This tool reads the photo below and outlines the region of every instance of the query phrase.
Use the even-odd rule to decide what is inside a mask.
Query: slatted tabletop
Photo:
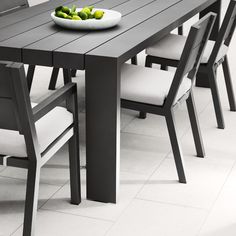
[[[97,7],[117,10],[122,13],[123,17],[119,26],[109,30],[93,32],[65,30],[55,25],[52,21],[50,15],[54,8],[62,3],[71,6],[74,4],[80,5],[82,1],[65,1],[60,0],[56,1],[50,1],[13,14],[9,16],[1,17],[0,24],[1,33],[0,34],[0,59],[5,60],[12,60],[30,64],[70,68],[85,69],[85,55],[100,54],[99,49],[104,55],[107,50],[109,55],[120,56],[131,49],[137,44],[148,38],[150,40],[155,39],[153,32],[160,32],[160,30],[168,32],[187,19],[215,1],[216,0],[199,0],[195,1],[183,0],[104,0],[100,1],[96,0],[87,0],[83,1],[83,5],[93,5]],[[181,17],[176,13],[181,9]],[[147,28],[149,31],[142,31]],[[124,44],[125,39],[128,43]]]
[[[151,44],[182,24],[187,20],[198,13],[203,15],[210,11],[220,12],[221,0],[85,0],[81,1],[61,0],[53,0],[0,18],[0,60],[9,60],[21,62],[28,64],[70,69],[80,69],[86,71],[86,147],[87,169],[87,195],[89,199],[105,202],[117,202],[119,182],[120,116],[120,72],[122,63],[131,58]],[[112,9],[122,13],[122,19],[117,27],[101,31],[84,31],[66,30],[55,25],[52,21],[50,15],[54,8],[62,4],[70,7],[74,4],[81,7],[87,5],[93,5],[98,8]],[[219,19],[218,17],[213,33],[214,37],[217,33],[219,25]]]

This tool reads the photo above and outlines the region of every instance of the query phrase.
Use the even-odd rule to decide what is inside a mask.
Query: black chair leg
[[[217,121],[218,128],[223,129],[225,128],[224,120],[223,115],[220,99],[217,83],[216,78],[216,71],[212,68],[213,69],[209,69],[208,72],[209,82],[211,90],[213,102],[214,104],[215,113]]]
[[[222,63],[224,75],[226,86],[228,97],[230,107],[230,111],[236,111],[235,97],[234,94],[232,82],[231,76],[229,68],[228,59],[226,55],[225,58],[225,59],[223,63]]]
[[[197,155],[199,157],[204,157],[205,155],[204,145],[203,144],[202,137],[201,133],[198,119],[196,110],[194,98],[192,93],[190,93],[190,94],[187,100],[186,100],[188,112],[190,120],[193,136],[195,144]]]
[[[137,57],[137,55],[131,58],[131,64],[136,65],[138,64]]]
[[[145,65],[145,67],[150,67],[151,69],[152,65],[151,58],[148,56],[146,56]],[[142,119],[146,119],[147,115],[147,113],[142,111],[140,111],[139,114],[138,118]]]
[[[178,29],[178,35],[183,35],[183,26],[179,26]]]
[[[72,69],[71,71],[71,75],[72,77],[76,77],[77,70],[76,69]]]
[[[79,135],[78,114],[78,108],[77,93],[67,100],[67,106],[69,109],[69,111],[73,113],[74,125],[74,133],[70,140],[69,141],[69,152],[70,172],[70,179],[71,199],[71,203],[74,204],[78,205],[81,201],[81,191],[80,170],[80,161],[79,140]]]
[[[59,72],[59,68],[53,68],[52,74],[50,79],[50,83],[48,89],[51,90],[55,90],[56,86],[56,84]]]
[[[168,66],[167,66],[163,64],[162,63],[160,69],[163,70],[168,70]]]
[[[170,138],[171,144],[175,162],[176,167],[180,183],[186,183],[185,171],[184,170],[183,157],[176,131],[174,120],[173,111],[170,111],[165,117]]]
[[[72,82],[71,74],[71,70],[69,69],[63,69],[63,72],[64,84],[66,84],[70,82]]]
[[[151,69],[152,65],[152,61],[150,56],[146,56],[145,65],[145,67],[150,67]]]
[[[35,162],[34,164],[30,164],[28,171],[27,185],[26,192],[25,211],[24,219],[23,236],[29,236],[34,235],[34,229],[36,216],[37,212],[38,198],[39,185],[40,177],[40,166],[39,168]]]
[[[147,115],[147,113],[145,112],[140,111],[139,114],[138,118],[141,119],[146,119]]]
[[[35,67],[37,66],[33,65],[29,65],[27,75],[27,83],[29,91],[31,91],[32,84],[33,80],[34,73],[35,71]]]
[[[81,191],[80,172],[80,167],[79,148],[79,144],[78,131],[74,130],[74,134],[72,138],[69,141],[69,151],[70,171],[70,179],[71,199],[71,203],[77,205],[81,202]]]

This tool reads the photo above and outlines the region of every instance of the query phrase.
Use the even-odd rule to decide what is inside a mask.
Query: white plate
[[[119,23],[121,19],[122,14],[116,11],[104,9],[93,9],[93,12],[97,10],[101,10],[104,11],[104,15],[102,19],[97,20],[97,19],[77,20],[73,20],[60,18],[56,16],[55,17],[55,12],[51,13],[51,16],[54,22],[58,25],[64,28],[73,29],[92,30],[98,30],[113,27]],[[83,9],[81,8],[77,8],[77,12],[81,11]]]

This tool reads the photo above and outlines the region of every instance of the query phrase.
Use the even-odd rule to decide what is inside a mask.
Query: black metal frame
[[[67,141],[69,144],[70,176],[71,196],[71,204],[79,204],[81,201],[80,178],[79,140],[78,111],[76,83],[69,83],[62,88],[58,90],[53,94],[37,105],[32,110],[30,101],[27,83],[25,76],[24,67],[22,63],[4,62],[0,62],[0,105],[2,112],[0,118],[0,128],[19,131],[20,134],[24,135],[27,152],[27,157],[9,157],[5,160],[4,155],[0,155],[0,165],[3,165],[28,169],[25,210],[23,235],[28,236],[33,235],[34,224],[37,208],[40,173],[41,168]],[[35,127],[35,122],[64,101],[66,101],[66,107],[73,115],[74,120],[73,124],[69,127],[52,143],[47,148],[43,153],[40,153],[36,130]]]
[[[229,46],[235,29],[236,23],[236,0],[231,0],[229,5],[220,30],[213,49],[210,57],[208,63],[204,64],[200,64],[199,68],[198,73],[207,75],[209,81],[212,97],[214,103],[215,113],[217,121],[218,128],[223,129],[225,128],[224,120],[223,115],[218,88],[216,75],[216,71],[218,67],[222,64],[227,91],[230,108],[231,111],[236,111],[236,106],[234,93],[232,83],[230,72],[229,68],[227,55],[218,61],[216,61],[218,53],[222,44]],[[163,69],[167,69],[168,66],[178,67],[179,61],[147,55],[146,58],[146,66],[151,67],[153,63],[160,64]],[[145,118],[145,115],[142,111],[140,114],[141,118]]]
[[[187,75],[190,80],[191,78],[192,87],[195,81],[195,76],[198,69],[199,65],[206,43],[208,39],[215,20],[216,15],[213,13],[209,13],[198,22],[192,26],[183,51],[180,62],[178,66],[172,83],[170,89],[163,106],[159,106],[132,101],[122,99],[121,106],[125,108],[140,111],[140,110],[146,113],[150,113],[160,115],[165,117],[169,133],[171,143],[179,180],[180,183],[186,183],[186,179],[183,162],[183,157],[178,138],[175,126],[174,115],[174,110],[179,106],[177,105],[185,101],[186,101],[194,139],[196,148],[197,156],[204,157],[205,153],[201,135],[192,92],[192,88],[183,96],[176,102],[175,101],[179,88],[182,82],[184,77]]]

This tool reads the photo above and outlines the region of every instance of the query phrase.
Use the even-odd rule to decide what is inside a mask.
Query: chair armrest
[[[75,83],[69,83],[59,89],[54,93],[41,102],[32,109],[33,113],[34,120],[35,122],[45,115],[51,110],[73,95],[76,95],[77,93],[77,87]]]

